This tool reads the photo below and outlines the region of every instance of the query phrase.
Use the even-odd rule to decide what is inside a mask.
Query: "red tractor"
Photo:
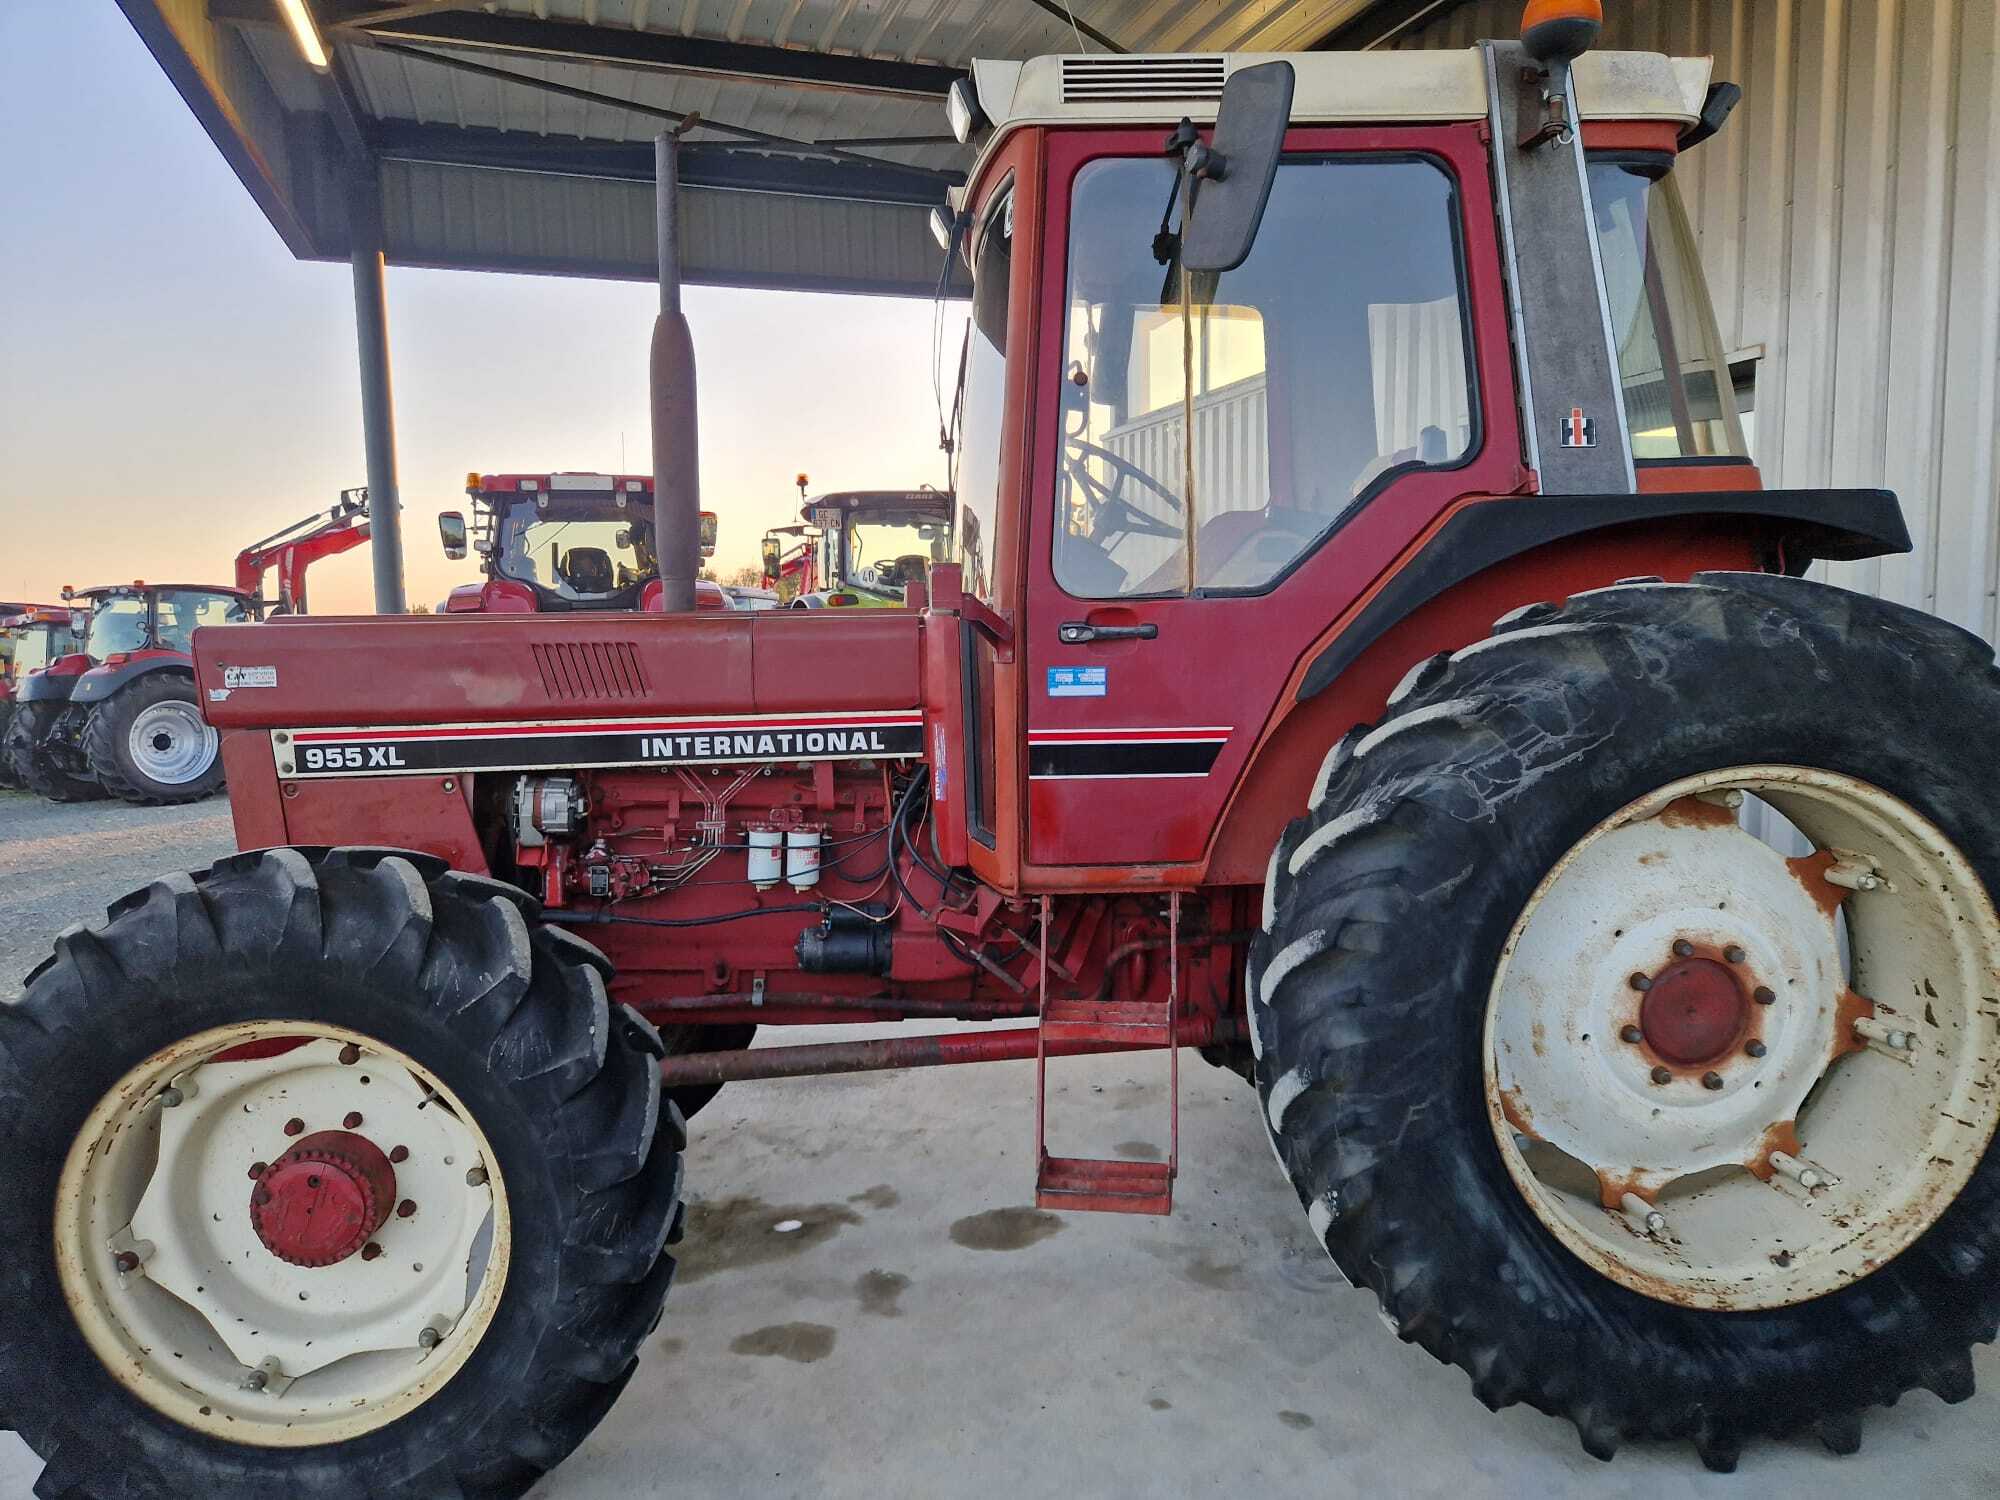
[[[236,588],[136,583],[64,592],[65,598],[89,601],[76,617],[77,636],[87,635],[87,648],[61,657],[24,678],[18,689],[19,706],[0,741],[0,753],[21,783],[53,800],[69,802],[112,796],[138,804],[175,804],[206,798],[221,787],[224,776],[216,731],[204,721],[190,653],[193,633],[198,626],[257,620],[267,607],[277,613],[304,613],[307,570],[313,562],[350,550],[369,538],[364,491],[344,492],[337,504],[240,551],[235,561]],[[208,701],[217,703],[238,689],[262,685],[253,672],[213,686]],[[278,572],[278,596],[267,601],[257,593],[266,571]]]
[[[439,613],[525,613],[659,609],[659,565],[653,542],[653,483],[650,477],[566,472],[539,474],[468,474],[466,489],[475,510],[471,529],[462,512],[446,511],[438,519],[446,557],[462,560],[470,549],[480,555],[484,581],[454,587]],[[697,581],[697,608],[720,610],[733,608],[731,598],[710,579]],[[699,516],[702,557],[713,556],[717,534],[716,513],[704,511]]]
[[[51,661],[81,649],[83,638],[68,606],[6,605],[0,615],[0,746],[4,746],[7,729],[15,714],[15,690],[17,682],[27,674],[45,668]],[[13,769],[12,758],[0,750],[0,787],[14,787],[23,784]]]
[[[1263,1124],[1312,1233],[1400,1338],[1466,1370],[1479,1400],[1555,1413],[1602,1459],[1628,1439],[1687,1439],[1720,1470],[1753,1438],[1804,1431],[1851,1452],[1866,1408],[1922,1386],[1958,1402],[2000,1320],[2000,825],[1991,794],[2000,676],[1984,641],[1906,607],[1804,580],[1812,561],[1905,551],[1899,504],[1883,490],[1764,489],[1745,447],[1673,169],[1734,102],[1702,60],[1583,53],[1583,6],[1533,5],[1523,42],[1350,57],[1075,57],[977,65],[950,112],[977,157],[944,228],[974,286],[957,443],[955,562],[932,567],[924,608],[301,624],[202,631],[196,673],[204,690],[256,670],[269,685],[214,702],[242,854],[134,891],[99,926],[71,928],[0,1018],[0,1330],[1,1400],[61,1494],[520,1495],[603,1416],[659,1319],[681,1230],[685,1111],[728,1080],[1069,1055],[1190,1048],[1255,1078]],[[1090,1161],[1045,1140],[1037,1093],[1034,1194],[1047,1208],[1168,1212],[1179,1155],[1170,1111],[1161,1161]],[[751,1026],[953,1018],[984,1024],[954,1033],[745,1049]],[[655,380],[687,387],[670,309],[655,340]],[[663,485],[659,534],[691,535],[691,493]]]

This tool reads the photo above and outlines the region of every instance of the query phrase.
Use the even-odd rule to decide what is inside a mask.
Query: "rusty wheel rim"
[[[181,1424],[238,1443],[281,1448],[345,1440],[382,1427],[422,1405],[456,1374],[493,1322],[507,1277],[512,1227],[505,1185],[484,1133],[452,1092],[396,1048],[349,1030],[320,1026],[303,1036],[294,1022],[248,1022],[211,1029],[162,1049],[128,1072],[101,1100],[76,1135],[59,1180],[54,1229],[56,1268],[65,1301],[92,1352],[137,1397]]]
[[[1979,878],[1950,839],[1904,801],[1857,779],[1816,769],[1758,764],[1680,780],[1620,810],[1571,848],[1536,888],[1504,948],[1487,1003],[1483,1064],[1489,1117],[1508,1172],[1537,1217],[1569,1249],[1614,1281],[1659,1300],[1708,1309],[1749,1310],[1797,1304],[1859,1279],[1900,1253],[1944,1213],[1977,1166],[2000,1117],[2000,1033],[1991,996],[2000,967],[2000,917]],[[1742,827],[1737,809],[1753,796],[1780,811],[1814,847],[1791,859]]]

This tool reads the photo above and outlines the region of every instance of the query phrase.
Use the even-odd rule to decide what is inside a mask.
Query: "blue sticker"
[[[1107,691],[1107,668],[1103,666],[1070,666],[1047,668],[1047,695],[1052,698],[1087,697],[1104,697]]]

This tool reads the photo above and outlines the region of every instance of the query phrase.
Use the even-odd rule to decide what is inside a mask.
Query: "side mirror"
[[[782,552],[781,543],[776,537],[766,536],[761,541],[761,560],[764,577],[776,580],[780,575]]]
[[[468,555],[468,537],[467,524],[464,516],[461,512],[449,511],[440,514],[438,520],[440,535],[446,557],[452,560],[460,560]]]
[[[1183,271],[1218,273],[1236,269],[1248,257],[1268,202],[1288,122],[1296,80],[1291,63],[1279,61],[1247,67],[1230,75],[1222,90],[1212,147],[1192,146],[1187,157],[1190,196],[1182,227],[1181,264]]]
[[[712,557],[716,549],[718,534],[718,521],[716,513],[707,511],[698,512],[699,522],[699,541],[701,556]]]

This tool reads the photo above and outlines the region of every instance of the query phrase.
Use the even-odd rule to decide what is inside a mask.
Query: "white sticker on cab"
[[[223,670],[224,685],[228,689],[274,688],[278,686],[277,668],[273,666],[225,666]]]

